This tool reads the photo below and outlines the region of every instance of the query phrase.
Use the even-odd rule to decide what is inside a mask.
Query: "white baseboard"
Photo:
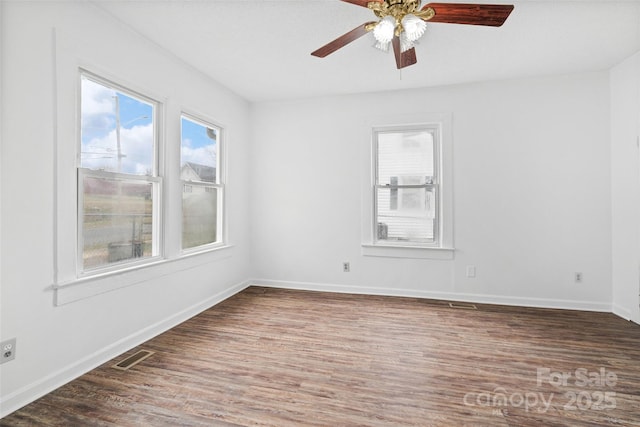
[[[613,314],[614,314],[626,320],[632,320],[633,316],[631,312],[627,309],[618,305],[619,304],[613,304],[612,310]]]
[[[73,364],[65,367],[50,375],[40,380],[25,386],[0,400],[0,418],[4,417],[91,370],[105,363],[123,353],[174,327],[243,290],[251,285],[249,281],[244,281],[220,292],[171,316],[114,343],[96,352]]]
[[[601,312],[612,312],[611,304],[576,300],[557,300],[537,298],[511,297],[492,295],[442,292],[407,289],[372,287],[366,287],[309,282],[299,282],[262,279],[253,279],[248,282],[254,286],[259,286],[288,289],[346,293],[392,296],[409,297],[454,301],[530,307],[592,311]]]

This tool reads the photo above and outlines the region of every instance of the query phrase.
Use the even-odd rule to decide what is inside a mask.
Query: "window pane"
[[[378,188],[377,193],[377,240],[400,241],[422,243],[432,243],[434,239],[436,205],[434,188],[401,188],[397,189],[385,188]]]
[[[182,228],[182,247],[185,249],[216,242],[218,238],[217,227],[217,217],[218,197],[220,193],[217,188],[198,185],[183,185],[182,208],[183,215]]]
[[[195,181],[217,183],[218,163],[218,151],[219,129],[212,126],[203,124],[187,118],[183,116],[181,124],[181,179],[185,181]]]
[[[412,177],[411,184],[419,184],[432,183],[435,171],[434,162],[434,141],[432,132],[424,130],[420,131],[397,131],[381,132],[377,134],[378,163],[377,178],[380,185],[394,184],[407,185],[406,178]]]
[[[154,175],[154,106],[149,103],[82,76],[81,83],[81,167],[96,170],[139,175]]]
[[[84,269],[99,267],[126,260],[149,257],[153,255],[153,218],[152,214],[153,202],[153,183],[143,183],[92,177],[85,177],[82,184],[83,192],[83,205],[82,226],[83,250],[82,256]]]

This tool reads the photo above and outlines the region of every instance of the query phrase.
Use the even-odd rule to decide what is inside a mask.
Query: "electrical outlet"
[[[466,274],[467,278],[475,278],[476,276],[476,267],[473,265],[470,265],[466,266]]]
[[[343,262],[343,272],[350,272],[350,263],[348,262]]]
[[[582,272],[576,272],[574,278],[575,282],[578,283],[582,282],[583,278],[583,276]]]
[[[0,358],[0,364],[13,360],[15,358],[16,348],[16,339],[14,338],[0,343],[0,351],[1,349]]]

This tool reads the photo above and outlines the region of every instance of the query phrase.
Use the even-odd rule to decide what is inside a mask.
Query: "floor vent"
[[[477,306],[475,304],[469,303],[451,303],[450,301],[449,306],[450,308],[461,309],[477,310]]]
[[[127,370],[149,357],[153,355],[156,352],[145,350],[141,350],[130,356],[118,363],[112,366],[113,368],[121,370]]]

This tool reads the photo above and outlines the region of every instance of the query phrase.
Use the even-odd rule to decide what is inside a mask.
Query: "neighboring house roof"
[[[185,180],[197,180],[205,182],[216,182],[216,168],[211,166],[203,165],[191,162],[186,162],[182,167],[181,174],[181,178]]]

